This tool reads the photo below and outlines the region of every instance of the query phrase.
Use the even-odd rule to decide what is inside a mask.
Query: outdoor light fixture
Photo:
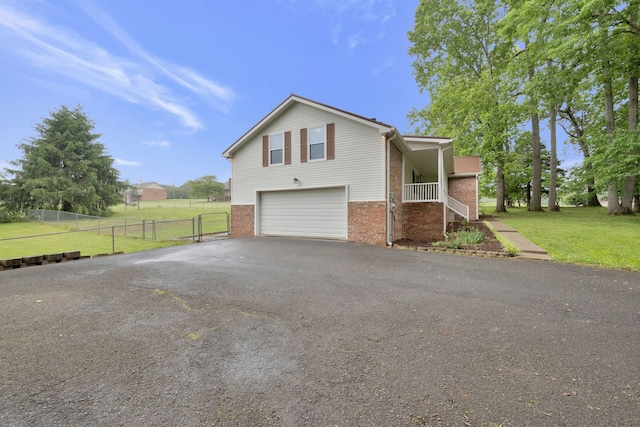
[[[298,184],[300,183],[299,179],[294,177],[293,180],[294,183]]]

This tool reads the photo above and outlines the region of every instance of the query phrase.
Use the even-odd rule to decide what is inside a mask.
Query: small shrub
[[[445,233],[445,240],[433,243],[433,246],[455,249],[459,249],[466,245],[476,245],[482,243],[485,237],[484,233],[479,229],[466,225],[458,230],[450,233]]]

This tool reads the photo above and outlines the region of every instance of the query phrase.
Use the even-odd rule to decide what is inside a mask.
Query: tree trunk
[[[639,67],[636,61],[632,61],[633,67],[631,71],[628,86],[629,97],[628,110],[628,130],[631,132],[636,132],[638,127],[638,85]],[[633,214],[633,201],[636,191],[636,176],[633,174],[624,178],[623,193],[621,207],[621,213],[626,214]],[[632,58],[637,58],[638,54],[638,50],[636,45],[632,44],[630,53]],[[630,20],[634,25],[637,21],[637,11],[632,11]],[[637,152],[632,153],[637,156]]]
[[[614,144],[615,123],[613,93],[608,60],[605,69],[602,71],[605,77],[604,86],[605,115],[606,133],[608,137],[608,144]],[[620,210],[618,188],[618,183],[614,181],[608,183],[608,205],[607,214],[619,214]]]
[[[540,131],[539,116],[537,112],[537,103],[534,97],[532,95],[531,100],[532,107],[534,111],[531,116],[532,146],[532,183],[531,181],[532,191],[531,199],[528,210],[537,212],[542,211],[541,198],[542,194],[541,175],[541,152]],[[530,82],[534,77],[534,68],[530,66],[529,73]]]
[[[555,106],[550,109],[549,121],[550,139],[550,181],[549,185],[548,208],[551,211],[560,211],[557,201],[557,151],[556,122],[557,112]]]
[[[595,180],[593,171],[588,161],[590,154],[589,148],[584,139],[584,132],[580,122],[569,106],[565,110],[561,110],[561,116],[569,121],[574,130],[572,137],[578,144],[583,154],[584,161],[583,166],[586,175],[588,200],[587,198],[587,206],[597,207],[601,207],[595,188]]]
[[[502,163],[503,162],[499,162],[497,167],[496,178],[496,205],[495,212],[507,212],[505,205],[505,184],[504,167]]]
[[[588,195],[587,202],[587,206],[596,207],[600,207],[602,206],[598,198],[597,193],[595,187],[595,178],[591,177],[587,179],[587,189]]]
[[[635,195],[634,197],[633,212],[636,213],[640,213],[640,195]]]

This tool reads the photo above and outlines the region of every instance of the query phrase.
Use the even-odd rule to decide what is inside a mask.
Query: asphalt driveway
[[[119,425],[136,426],[240,425],[329,426],[370,425],[541,426],[625,426],[640,425],[640,274],[513,259],[492,259],[396,250],[349,243],[267,238],[225,240],[166,249],[0,272],[0,425],[19,426]]]

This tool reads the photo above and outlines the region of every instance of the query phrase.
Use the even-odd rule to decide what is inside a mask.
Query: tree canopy
[[[200,198],[206,198],[208,199],[213,197],[222,199],[224,195],[224,186],[222,183],[218,182],[216,176],[212,175],[208,175],[197,179],[188,181],[187,182],[191,197]]]
[[[107,154],[104,145],[99,142],[100,134],[93,133],[94,125],[79,106],[72,110],[63,106],[35,126],[38,136],[29,138],[17,146],[23,151],[23,158],[12,162],[13,168],[7,168],[8,175],[13,177],[4,183],[2,197],[5,204],[18,210],[29,208],[60,210],[91,215],[107,215],[111,213],[110,207],[121,202],[123,197],[118,193],[123,187],[123,183],[118,180],[119,172],[113,167],[114,159]]]
[[[572,174],[572,192],[576,189],[576,178],[580,177],[589,204],[599,204],[595,193],[606,194],[610,213],[630,213],[633,199],[637,210],[640,199],[637,177],[640,173],[640,135],[638,131],[638,77],[640,69],[640,27],[638,20],[640,0],[562,0],[421,0],[416,12],[414,29],[408,34],[415,76],[420,90],[430,93],[431,104],[409,114],[419,133],[451,135],[457,142],[457,155],[473,154],[482,156],[485,173],[483,187],[488,195],[497,197],[496,210],[501,211],[514,196],[509,189],[524,187],[511,185],[528,176],[529,208],[540,211],[542,194],[549,194],[549,208],[555,207],[556,188],[561,182],[558,178],[555,132],[549,132],[549,159],[543,156],[545,144],[540,135],[541,120],[546,119],[555,131],[556,118],[571,142],[579,147],[585,158],[579,172]],[[523,167],[521,154],[523,139],[529,140],[531,160]]]

